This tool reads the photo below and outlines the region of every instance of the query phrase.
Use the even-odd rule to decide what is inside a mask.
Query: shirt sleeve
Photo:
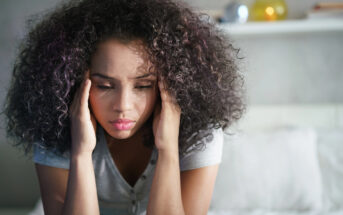
[[[221,163],[222,158],[223,142],[223,131],[220,127],[219,129],[213,129],[213,138],[211,141],[207,142],[205,140],[205,146],[203,149],[199,150],[196,149],[187,154],[183,156],[180,156],[180,170],[182,171],[200,168],[203,167],[217,164]]]
[[[52,150],[48,149],[43,145],[39,143],[35,143],[34,145],[33,143],[33,162],[36,163],[43,165],[60,168],[67,169],[69,169],[70,158],[69,157],[69,153],[67,152],[61,155]]]

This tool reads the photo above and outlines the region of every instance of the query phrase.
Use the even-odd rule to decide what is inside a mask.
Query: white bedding
[[[271,211],[260,209],[254,209],[256,210],[248,211],[244,212],[244,211],[219,211],[211,211],[207,214],[210,215],[343,215],[343,209],[341,210],[334,211],[328,212],[318,212],[314,211],[310,212],[292,211]]]
[[[235,146],[223,154],[225,161],[220,166],[225,166],[218,176],[223,178],[217,178],[218,187],[214,194],[214,198],[208,215],[343,215],[343,104],[319,104],[317,105],[270,105],[249,107],[248,112],[243,120],[232,130],[235,132],[240,131],[244,133],[243,138],[238,139],[235,145],[230,138],[226,144]],[[300,171],[298,176],[290,178],[291,184],[285,184],[282,179],[274,164],[266,162],[270,158],[272,154],[280,156],[279,165],[284,167],[292,175],[292,166],[298,168],[294,164],[299,163],[299,168],[308,171],[307,175]],[[305,178],[308,182],[307,187],[314,187],[311,189],[292,189],[292,183],[303,182]],[[259,193],[257,185],[263,181],[268,182],[269,188],[273,183],[272,188]],[[301,197],[295,208],[285,208],[294,198],[294,194]],[[277,198],[284,197],[285,204],[269,199],[265,202],[261,196],[273,196]],[[306,200],[311,200],[313,208],[302,210],[298,208]],[[275,174],[272,181],[264,176],[268,173],[267,169]],[[284,190],[287,186],[291,192],[281,192],[276,196],[274,190]],[[245,202],[242,190],[249,193],[250,200]],[[316,135],[315,141],[306,129],[312,130]],[[272,143],[268,149],[268,142],[276,143],[281,146],[274,148]],[[321,183],[318,185],[318,176],[315,169],[319,169]],[[322,206],[317,208],[317,201],[320,197]],[[292,158],[288,164],[283,163],[287,157]],[[299,148],[291,147],[299,143]],[[286,150],[284,155],[278,150]],[[238,179],[236,181],[232,180],[232,175]],[[299,155],[295,156],[288,153],[294,153]],[[283,135],[288,132],[287,138]],[[275,208],[267,208],[268,205]],[[235,154],[229,152],[234,150]],[[299,137],[303,143],[299,142]],[[246,165],[250,162],[250,167]],[[294,188],[299,184],[294,184]],[[300,193],[292,192],[296,190]],[[251,150],[248,148],[252,145]],[[295,134],[299,132],[303,134]]]
[[[212,207],[218,210],[246,210],[258,208],[263,208],[273,210],[319,210],[322,206],[322,184],[319,166],[318,164],[316,142],[316,134],[313,129],[305,128],[288,127],[255,132],[242,132],[232,136],[224,135],[223,159],[221,163],[212,201]]]

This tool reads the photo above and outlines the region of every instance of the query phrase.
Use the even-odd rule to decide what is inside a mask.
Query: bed
[[[226,132],[231,134],[224,136],[224,144],[223,159],[219,172],[210,209],[210,215],[312,215],[343,215],[343,104],[309,104],[303,105],[295,104],[293,105],[256,105],[249,107],[245,116],[241,121]]]

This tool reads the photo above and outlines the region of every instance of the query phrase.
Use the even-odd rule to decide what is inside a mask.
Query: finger
[[[159,120],[161,112],[161,105],[159,101],[158,103],[156,103],[153,115],[153,131],[155,132],[157,128],[160,125],[156,124],[161,120]]]
[[[165,84],[162,78],[161,77],[158,81],[159,91],[160,89],[160,94],[162,102],[162,106],[164,106],[166,105],[174,108],[175,110],[180,111],[180,108],[177,102],[175,97],[170,94],[166,89]]]
[[[95,117],[94,114],[90,113],[91,119],[92,124],[95,131],[96,131],[97,122]]]
[[[75,95],[79,97],[76,97],[81,99],[83,94],[84,90],[85,90],[84,88],[86,84],[86,82],[89,78],[89,70],[87,70],[84,75],[84,78],[81,83]],[[80,105],[81,101],[80,99],[79,103]]]
[[[159,89],[162,102],[170,102],[170,98],[165,88],[165,86],[164,82],[162,78],[161,77],[158,81],[158,85]]]
[[[161,105],[158,101],[158,103],[156,103],[154,111],[154,117],[156,117],[160,114],[161,110]]]
[[[82,91],[81,98],[80,98],[81,100],[80,101],[81,109],[85,111],[88,110],[89,110],[88,105],[89,93],[91,85],[91,80],[88,79],[88,77],[85,81]]]
[[[76,113],[76,110],[80,103],[79,95],[80,89],[83,86],[81,85],[77,90],[74,95],[73,98],[72,102],[70,106],[69,114],[72,115]]]
[[[88,70],[85,72],[84,79],[85,80],[86,80],[90,78],[90,70]]]
[[[82,97],[84,90],[87,78],[89,75],[89,69],[85,74],[84,79],[81,83],[77,90],[76,91],[73,97],[73,100],[70,106],[69,113],[71,115],[75,114],[77,113],[80,106],[82,107]]]

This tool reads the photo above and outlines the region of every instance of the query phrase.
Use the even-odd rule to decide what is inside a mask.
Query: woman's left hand
[[[165,151],[178,153],[178,138],[179,134],[180,120],[181,110],[174,97],[171,96],[165,89],[163,80],[158,79],[158,85],[160,93],[161,100],[161,104],[157,103],[154,113],[153,126],[153,131],[155,140],[155,144],[156,148],[160,151]]]

